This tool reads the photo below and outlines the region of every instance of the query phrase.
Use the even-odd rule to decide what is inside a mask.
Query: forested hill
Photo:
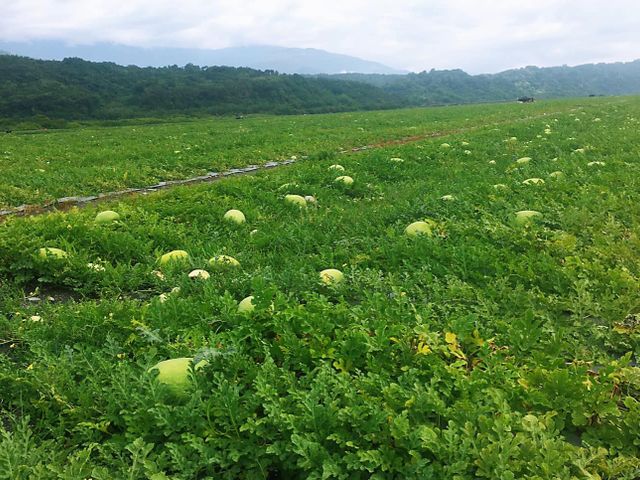
[[[312,113],[481,102],[511,101],[522,96],[545,98],[597,95],[618,95],[640,93],[640,59],[635,62],[546,68],[529,67],[488,75],[470,75],[461,70],[432,71],[405,75],[353,74],[313,76],[289,75],[243,68],[223,67],[174,66],[158,68],[117,65],[113,63],[95,63],[72,57],[61,61],[45,61],[9,55],[0,55],[0,126],[63,126],[67,120],[116,120],[139,117],[162,117],[172,115],[188,115],[270,113],[279,114]]]
[[[414,105],[425,105],[510,100],[523,96],[542,98],[572,97],[594,95],[619,95],[640,93],[640,59],[629,63],[589,64],[573,67],[566,66],[542,68],[532,67],[510,70],[496,74],[470,75],[461,70],[432,71],[405,75],[347,74],[333,75],[328,77],[363,82],[381,88],[389,94],[402,98],[404,102]]]
[[[278,74],[272,71],[259,71],[246,68],[192,66],[155,68],[125,67],[110,63],[95,63],[73,58],[57,61],[45,61],[9,55],[0,55],[0,122],[9,125],[18,121],[29,121],[37,125],[45,126],[53,120],[115,119],[175,115],[270,113],[283,114],[331,112],[354,110],[379,109],[401,106],[400,102],[380,89],[367,84],[330,79]]]

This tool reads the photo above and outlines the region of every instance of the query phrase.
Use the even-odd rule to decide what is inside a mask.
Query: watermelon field
[[[0,224],[0,479],[279,479],[536,479],[634,480],[640,478],[640,150],[640,97],[604,98],[342,114],[199,120],[163,124],[84,128],[0,135],[0,208],[44,204],[60,197],[113,191],[296,156],[296,163],[246,175],[30,216],[7,216]]]
[[[576,106],[571,101],[561,100],[532,105],[476,105],[463,108],[442,107],[373,112],[356,112],[320,115],[274,116],[253,115],[242,119],[219,117],[208,120],[176,121],[161,124],[139,125],[137,120],[131,124],[106,128],[95,122],[82,128],[0,134],[0,209],[51,202],[57,198],[102,193],[152,185],[161,182],[194,177],[211,172],[280,160],[294,156],[322,156],[340,151],[388,142],[414,141],[424,137],[473,130],[483,126],[522,121],[557,112],[567,112]]]

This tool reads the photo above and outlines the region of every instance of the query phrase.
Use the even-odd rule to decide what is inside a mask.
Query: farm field
[[[0,226],[0,479],[421,479],[636,479],[640,477],[640,140],[640,97],[543,102],[532,106],[500,105],[300,117],[259,117],[217,124],[224,133],[217,136],[206,122],[144,127],[139,142],[129,127],[2,136],[3,149],[24,160],[16,168],[4,154],[1,204],[41,202],[58,196],[108,190],[175,176],[296,155],[309,157],[283,168],[40,216],[7,219]],[[338,149],[451,129],[450,135],[344,154]],[[72,166],[59,168],[34,191],[32,168],[46,158]],[[199,153],[163,166],[156,159],[190,145]],[[103,157],[118,141],[121,145],[96,171],[81,165]],[[119,213],[118,221],[98,223],[95,215],[108,209]],[[239,224],[223,219],[229,209],[241,210],[247,221]],[[333,283],[319,273],[334,268],[345,276]],[[312,196],[305,206],[285,201],[287,195]],[[172,376],[160,362],[184,358]],[[406,227],[423,221],[423,235],[407,236]],[[162,256],[177,249],[187,252],[187,258],[169,260]],[[253,125],[246,144],[237,133]],[[209,278],[188,276],[197,269],[208,271]],[[102,146],[84,146],[92,134]],[[350,185],[335,178],[351,176]]]
[[[0,209],[27,204],[40,204],[64,197],[80,195],[91,195],[129,188],[149,186],[158,182],[186,178],[223,170],[288,158],[292,156],[319,155],[379,142],[444,133],[448,131],[480,127],[496,122],[514,121],[553,112],[565,112],[576,106],[574,101],[561,100],[541,102],[530,105],[478,105],[461,108],[450,107],[320,115],[276,116],[250,116],[241,120],[230,118],[218,118],[163,124],[110,127],[86,127],[73,129],[0,134]],[[601,99],[586,101],[590,107],[600,105]]]

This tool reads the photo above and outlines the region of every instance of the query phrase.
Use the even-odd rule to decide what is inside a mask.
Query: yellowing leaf
[[[455,356],[460,359],[466,359],[466,356],[459,347],[458,345],[450,344],[448,347],[451,353]]]
[[[623,334],[627,334],[632,333],[633,329],[625,325],[620,323],[616,323],[615,325],[614,323],[613,329],[616,333]]]
[[[445,335],[445,341],[450,344],[456,344],[457,342],[457,335],[454,333],[450,332],[446,332]]]
[[[475,346],[480,347],[482,347],[484,344],[485,343],[483,339],[481,338],[479,333],[477,329],[473,331],[472,342]]]
[[[466,359],[466,355],[462,351],[459,346],[456,334],[451,332],[445,332],[445,340],[448,345],[449,351],[455,356],[460,359]]]

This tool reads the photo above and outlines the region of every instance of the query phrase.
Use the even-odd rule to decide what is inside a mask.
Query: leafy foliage
[[[186,187],[105,205],[120,214],[119,222],[97,226],[95,208],[6,221],[0,232],[0,404],[0,478],[129,478],[133,479],[268,478],[636,479],[640,473],[640,390],[638,306],[640,302],[638,153],[639,99],[629,98],[580,106],[526,122],[505,123],[437,139],[342,155],[338,161],[355,181],[351,189],[334,183],[336,173],[326,169],[337,159],[321,155],[288,167],[215,184]],[[177,398],[148,371],[160,360],[180,357],[208,360],[206,366],[194,371],[187,397]],[[191,268],[206,268],[209,257],[222,254],[235,256],[242,267],[215,271],[207,281],[187,278]],[[403,229],[411,222],[427,218],[435,221],[434,236],[407,237]],[[157,258],[174,248],[189,251],[188,263],[159,266]],[[319,202],[303,210],[284,203],[284,194],[313,194]],[[346,279],[338,285],[322,285],[317,272],[330,266],[344,271]],[[34,254],[42,246],[61,247],[70,254],[64,259],[41,259]],[[513,213],[527,209],[542,212],[540,221],[517,226]],[[248,221],[238,226],[222,220],[229,208],[241,209]],[[253,294],[256,308],[250,315],[237,312],[238,301]],[[24,295],[52,296],[55,301],[25,302]],[[546,178],[545,184],[525,185],[523,179]],[[560,170],[566,175],[551,179],[547,174]]]

